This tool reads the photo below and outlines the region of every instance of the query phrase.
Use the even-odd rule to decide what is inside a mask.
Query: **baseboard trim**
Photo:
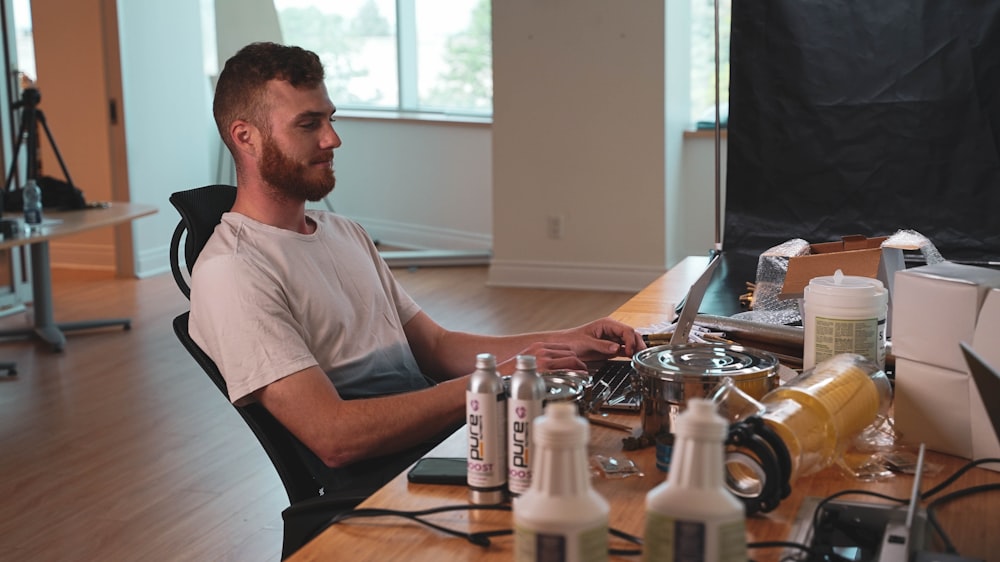
[[[584,264],[500,260],[494,259],[491,263],[487,285],[499,287],[521,287],[632,292],[641,290],[665,272],[666,268],[643,266]]]
[[[373,239],[385,245],[423,250],[465,251],[483,253],[489,253],[492,247],[492,236],[478,233],[439,228],[429,228],[423,226],[364,218],[353,218],[362,225]]]
[[[75,269],[99,271],[115,271],[115,257],[112,245],[100,244],[84,244],[61,242],[50,242],[50,267],[64,269]]]

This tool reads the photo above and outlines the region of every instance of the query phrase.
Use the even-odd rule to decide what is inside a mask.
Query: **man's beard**
[[[296,200],[306,200],[315,202],[320,200],[332,191],[335,185],[335,177],[331,166],[323,169],[309,166],[295,161],[284,153],[270,135],[266,135],[262,143],[262,156],[259,166],[259,173],[266,182],[275,188],[277,195]]]

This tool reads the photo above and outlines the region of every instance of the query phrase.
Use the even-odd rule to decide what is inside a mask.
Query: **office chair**
[[[369,491],[348,491],[324,494],[323,487],[311,471],[303,455],[308,453],[306,447],[279,422],[258,402],[235,408],[258,439],[278,473],[291,504],[281,513],[284,524],[282,551],[282,559],[288,557],[325,527],[327,522],[338,513],[351,509],[367,497]],[[211,185],[195,189],[177,192],[170,196],[170,201],[182,217],[172,237],[170,252],[171,268],[177,285],[186,297],[190,297],[190,288],[180,262],[182,237],[184,239],[183,252],[188,277],[200,252],[220,221],[222,214],[232,208],[237,189],[227,185]],[[173,320],[175,335],[228,401],[228,392],[224,378],[215,363],[191,338],[188,330],[189,312],[184,312]]]

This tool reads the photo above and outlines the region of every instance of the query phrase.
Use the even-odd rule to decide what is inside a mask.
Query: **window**
[[[441,113],[487,117],[492,114],[491,0],[449,0],[446,4],[435,0],[274,0],[284,41],[315,51],[322,59],[327,71],[327,85],[332,99],[339,109],[354,109]]]
[[[38,79],[35,68],[33,35],[31,17],[31,8],[29,0],[18,0],[13,3],[13,16],[14,22],[13,31],[15,36],[16,60],[15,64],[16,70],[22,73],[27,79],[34,81]]]
[[[719,92],[720,114],[724,125],[728,111],[729,89],[729,46],[731,14],[731,0],[691,0],[691,74],[690,78],[691,90],[691,121],[702,127],[714,128],[715,115],[715,2],[718,1],[719,17]]]

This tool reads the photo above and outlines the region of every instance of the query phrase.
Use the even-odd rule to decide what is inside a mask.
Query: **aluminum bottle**
[[[466,394],[467,448],[467,477],[470,493],[470,502],[476,504],[494,504],[503,502],[506,483],[506,456],[505,452],[506,438],[506,394],[502,380],[496,370],[496,360],[492,354],[483,353],[476,356],[476,369],[469,378]]]
[[[527,491],[531,483],[533,450],[532,436],[534,420],[542,414],[542,406],[546,391],[546,385],[536,368],[536,357],[528,355],[519,355],[516,359],[516,369],[510,379],[510,396],[508,400],[507,425],[507,452],[508,486],[510,493],[516,496]]]

